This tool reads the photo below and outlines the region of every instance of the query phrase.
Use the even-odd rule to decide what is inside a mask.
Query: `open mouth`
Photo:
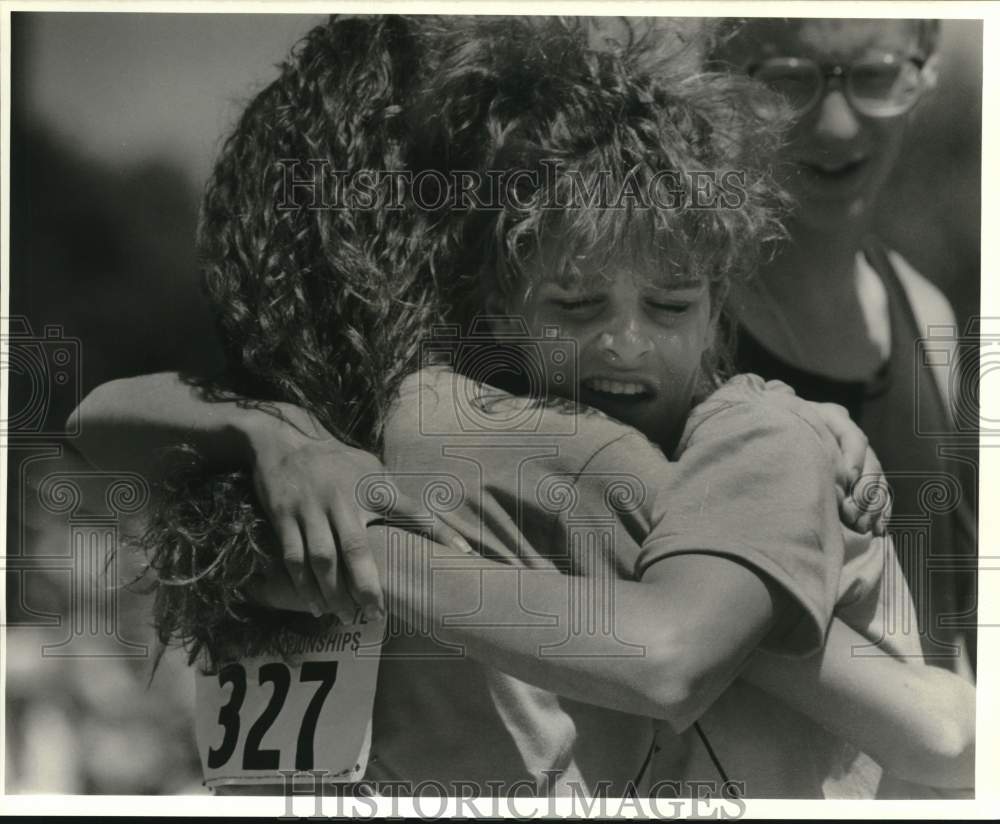
[[[867,162],[866,157],[843,161],[815,163],[805,162],[801,165],[818,178],[833,181],[846,180],[851,178],[861,171]]]
[[[594,396],[618,402],[633,402],[651,399],[655,394],[653,387],[645,381],[635,381],[598,377],[584,379],[582,383],[584,389]]]

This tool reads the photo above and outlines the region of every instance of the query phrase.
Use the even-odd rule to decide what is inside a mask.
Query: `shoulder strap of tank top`
[[[885,246],[880,240],[874,237],[868,237],[863,245],[863,251],[867,260],[879,276],[887,291],[888,296],[891,343],[893,349],[890,360],[897,355],[896,347],[911,347],[916,340],[922,343],[924,337],[915,311],[901,279],[892,263]],[[937,381],[930,381],[934,389],[933,393],[939,413],[948,418],[948,405]]]
[[[901,319],[908,327],[906,337],[912,340],[920,337],[917,318],[901,280],[889,257],[887,250],[883,243],[876,237],[870,237],[865,240],[862,249],[865,258],[878,275],[888,293],[891,323]],[[892,328],[891,332],[894,339],[904,330]]]

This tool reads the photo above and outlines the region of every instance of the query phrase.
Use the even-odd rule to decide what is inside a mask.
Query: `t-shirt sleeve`
[[[632,519],[622,527],[636,534],[642,495],[632,500],[638,480],[620,462],[613,471],[592,475],[581,470],[608,444],[633,431],[601,414],[562,403],[540,406],[531,399],[513,397],[445,370],[431,369],[407,378],[386,424],[383,459],[394,486],[407,497],[409,517],[421,503],[424,517],[435,518],[457,530],[478,553],[506,562],[583,574],[594,570],[594,561],[614,560],[619,574],[631,576],[637,548],[621,562],[604,554],[602,543],[595,556],[585,545],[573,550],[570,537],[590,533],[592,540],[615,541],[621,512]],[[582,480],[583,491],[578,494],[573,487]]]
[[[638,558],[635,573],[638,579],[654,564],[673,555],[704,553],[731,558],[772,579],[786,591],[797,614],[782,616],[778,626],[791,628],[779,635],[773,633],[764,644],[773,651],[805,655],[822,647],[836,601],[844,551],[829,451],[814,427],[793,412],[774,404],[742,402],[716,405],[691,426],[682,452],[658,485],[651,532]]]

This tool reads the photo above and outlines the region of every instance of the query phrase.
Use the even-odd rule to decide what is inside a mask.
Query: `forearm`
[[[919,663],[906,663],[880,651],[840,621],[834,620],[824,652],[806,659],[790,659],[758,652],[752,659],[742,676],[875,758],[889,773],[912,782],[950,788],[971,786],[974,775],[974,688],[954,675]]]
[[[570,594],[578,580],[551,570],[528,569],[436,549],[421,573],[414,564],[391,564],[391,572],[381,576],[389,610],[441,641],[461,645],[470,656],[535,685],[571,698],[629,712],[674,719],[683,709],[687,699],[685,685],[661,672],[660,663],[669,658],[676,640],[666,632],[652,632],[647,618],[651,613],[641,586],[617,579],[610,592],[589,592],[586,599]],[[570,638],[570,628],[576,622],[590,628],[607,622],[607,616],[613,617],[613,631],[590,631]],[[423,553],[430,543],[415,551]]]
[[[96,388],[86,397],[77,411],[80,416],[80,434],[73,443],[88,461],[99,468],[138,471],[149,477],[159,477],[166,468],[163,458],[166,448],[182,443],[193,445],[214,469],[249,468],[252,460],[251,431],[270,425],[277,432],[288,425],[269,412],[244,406],[235,401],[209,401],[200,389],[182,380],[178,373],[159,373],[112,381]]]
[[[705,644],[695,625],[682,617],[683,604],[672,607],[655,586],[614,578],[589,587],[593,579],[568,576],[554,570],[513,566],[446,547],[394,527],[368,526],[368,539],[390,615],[422,634],[463,648],[467,655],[536,686],[579,701],[665,720],[676,729],[686,728],[711,704],[738,673],[742,659],[733,655],[723,678],[708,679],[696,672]],[[307,610],[282,570],[255,587],[256,600],[277,609]]]
[[[722,559],[692,555],[671,559],[673,575],[664,568],[664,579],[678,582],[674,591],[662,581],[630,581],[614,577],[612,572],[598,579],[564,575],[556,571],[512,566],[465,554],[407,537],[390,554],[387,541],[400,539],[398,530],[369,528],[369,544],[376,555],[389,610],[443,641],[462,645],[469,655],[533,684],[573,699],[665,720],[676,729],[684,729],[705,711],[735,678],[747,656],[771,626],[758,604],[740,600],[743,590],[767,599],[765,587],[751,571]],[[697,586],[685,586],[686,576],[700,567],[720,580],[721,599],[709,601]],[[736,633],[725,623],[732,618],[718,605],[729,602],[746,606],[747,615]]]

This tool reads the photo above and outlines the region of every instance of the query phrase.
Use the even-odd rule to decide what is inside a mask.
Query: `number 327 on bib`
[[[311,638],[300,638],[288,645],[297,651],[286,658],[265,655],[226,664],[215,673],[196,675],[196,733],[206,786],[215,789],[227,786],[281,785],[284,777],[298,771],[318,771],[323,782],[354,782],[363,777],[370,747],[371,723],[383,623],[359,623],[336,626],[327,634]]]

